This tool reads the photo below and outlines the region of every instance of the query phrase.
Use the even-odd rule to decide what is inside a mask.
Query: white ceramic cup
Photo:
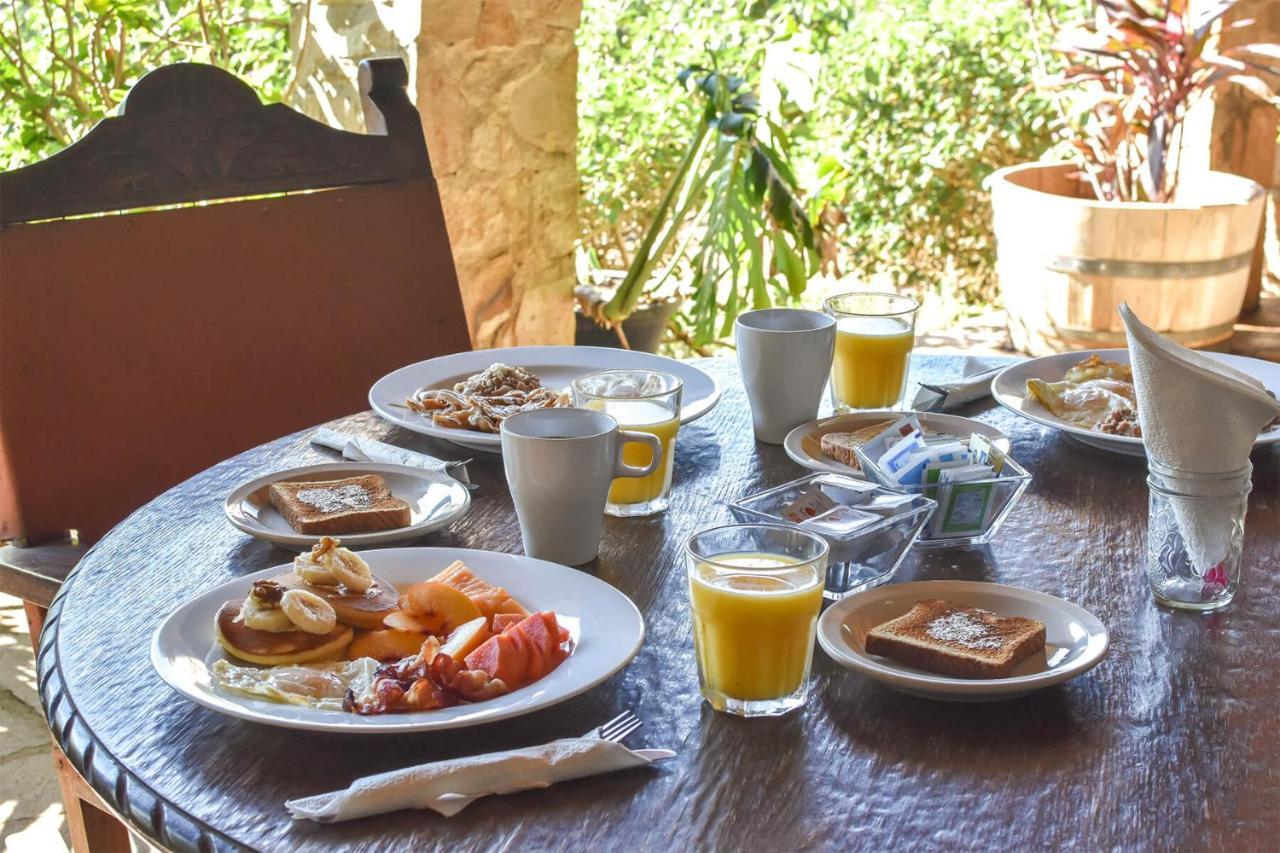
[[[834,318],[818,311],[793,309],[762,309],[741,314],[735,324],[735,338],[740,369],[750,405],[756,440],[779,445],[794,427],[815,419],[830,374],[836,337],[836,323]]]
[[[520,413],[502,421],[501,440],[505,472],[519,522],[526,556],[574,566],[591,561],[598,555],[605,506],[611,482],[618,477],[642,477],[651,474],[663,460],[660,440],[652,434],[619,430],[616,419],[602,412],[575,408],[546,408]],[[643,467],[627,465],[621,459],[624,444],[635,441],[650,446],[651,462]]]

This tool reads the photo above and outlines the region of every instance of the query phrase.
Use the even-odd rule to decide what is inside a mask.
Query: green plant
[[[289,11],[284,0],[39,0],[22,2],[9,1],[0,12],[0,169],[10,169],[46,157],[81,137],[93,124],[116,109],[126,93],[142,74],[160,65],[183,60],[205,62],[223,67],[248,80],[265,98],[284,100],[293,82],[288,42]]]
[[[1280,44],[1247,44],[1218,51],[1215,23],[1235,5],[1235,0],[1194,8],[1190,0],[1151,0],[1147,7],[1134,0],[1097,0],[1094,18],[1063,32],[1054,48],[1073,61],[1056,84],[1078,90],[1085,116],[1072,143],[1082,160],[1097,197],[1105,200],[1166,202],[1172,199],[1178,186],[1180,136],[1187,112],[1197,99],[1221,82],[1235,84],[1275,104],[1271,88],[1261,75],[1280,73],[1280,67],[1265,60],[1280,60]],[[1225,26],[1228,30],[1248,26],[1251,21],[1238,21]]]
[[[797,179],[787,157],[788,142],[783,127],[762,113],[759,100],[743,78],[712,68],[692,66],[681,71],[676,79],[703,106],[693,133],[647,227],[637,243],[627,272],[610,299],[591,313],[602,322],[615,325],[631,314],[644,294],[654,292],[681,267],[688,266],[692,345],[701,346],[729,333],[733,321],[743,309],[769,307],[775,299],[798,299],[818,265],[816,232],[801,202]]]

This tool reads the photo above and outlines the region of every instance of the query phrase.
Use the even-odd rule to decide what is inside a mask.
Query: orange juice
[[[807,674],[813,648],[815,624],[822,600],[822,579],[816,572],[808,584],[795,575],[786,577],[748,571],[737,575],[720,568],[703,572],[696,569],[690,573],[690,593],[696,651],[706,688],[715,693],[743,701],[767,700],[785,696],[799,689]],[[799,565],[801,561],[786,556],[761,553],[741,553],[714,556],[717,566],[740,566],[746,569],[764,569]]]
[[[608,497],[609,503],[618,505],[639,504],[654,500],[664,495],[670,487],[672,477],[675,441],[679,426],[679,418],[666,407],[648,400],[619,398],[615,399],[598,399],[589,401],[587,407],[605,412],[617,419],[620,429],[653,434],[659,438],[662,448],[662,462],[652,474],[638,478],[618,478],[613,480]],[[648,446],[630,442],[623,447],[623,461],[629,465],[643,467],[649,464],[653,452]]]
[[[838,322],[832,373],[832,385],[838,406],[857,409],[886,408],[896,407],[903,396],[910,353],[913,347],[914,331],[910,322],[898,317],[841,317]]]

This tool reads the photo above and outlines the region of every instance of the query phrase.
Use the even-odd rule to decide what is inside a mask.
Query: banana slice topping
[[[294,624],[288,615],[278,606],[266,607],[255,596],[251,595],[245,599],[240,612],[240,618],[243,624],[252,629],[276,633],[295,630]]]
[[[363,593],[373,586],[372,572],[363,558],[348,549],[339,547],[341,539],[325,536],[309,553],[300,555],[294,561],[294,572],[305,582],[312,585],[334,587],[342,585],[355,594]]]
[[[311,634],[326,634],[334,630],[337,621],[335,609],[326,601],[314,593],[305,590],[291,589],[284,593],[280,602],[280,608],[297,629]]]

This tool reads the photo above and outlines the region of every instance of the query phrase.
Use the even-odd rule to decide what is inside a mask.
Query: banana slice
[[[262,606],[254,596],[250,595],[245,599],[240,612],[240,619],[247,627],[263,631],[275,633],[294,630],[294,623],[286,613],[279,607],[266,608]]]
[[[317,595],[306,590],[292,589],[285,592],[280,603],[281,609],[297,629],[309,633],[321,635],[330,633],[336,626],[336,612],[332,605]]]
[[[373,585],[373,576],[368,564],[357,554],[346,549],[340,549],[335,555],[330,567],[330,572],[334,578],[343,584],[349,592],[364,593]]]
[[[339,581],[331,570],[329,565],[322,565],[311,561],[306,554],[295,559],[294,569],[296,574],[306,583],[319,586],[337,586]]]

